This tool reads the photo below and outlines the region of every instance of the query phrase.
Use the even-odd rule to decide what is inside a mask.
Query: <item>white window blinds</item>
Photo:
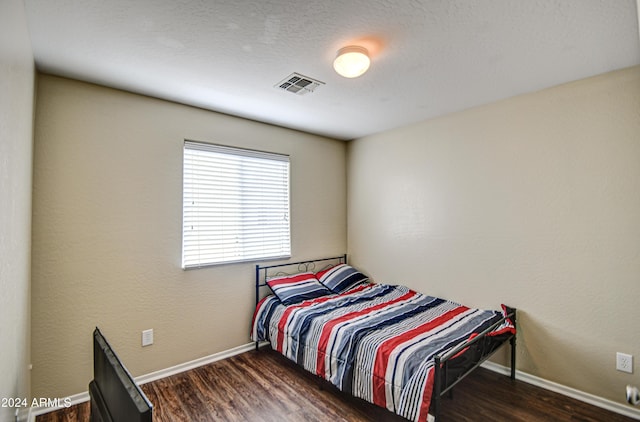
[[[183,268],[189,268],[217,264],[261,259],[290,257],[289,188],[289,156],[188,141],[185,141],[184,149],[183,192]]]

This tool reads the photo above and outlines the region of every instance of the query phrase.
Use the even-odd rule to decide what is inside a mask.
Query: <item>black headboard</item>
[[[330,261],[334,261],[334,263],[347,263],[347,254],[333,257],[314,259],[310,260],[272,265],[268,265],[264,266],[258,265],[255,266],[255,301],[257,306],[260,299],[260,288],[268,285],[265,280],[269,278],[269,271],[274,270],[279,271],[288,267],[295,273],[313,270],[320,270],[320,268],[316,268],[316,263],[326,263]],[[271,276],[276,275],[272,273]]]
[[[93,331],[94,378],[89,385],[89,389],[91,404],[91,422],[117,422],[121,421],[140,422],[152,422],[152,405],[143,392],[135,382],[126,368],[122,363],[98,328]]]

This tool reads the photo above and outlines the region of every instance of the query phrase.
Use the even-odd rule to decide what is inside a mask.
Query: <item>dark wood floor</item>
[[[319,378],[308,373],[273,351],[266,349],[246,353],[143,385],[142,389],[154,405],[153,418],[155,422],[184,421],[297,421],[403,422],[407,421],[376,406],[343,394]],[[453,399],[444,399],[441,422],[488,421],[544,421],[623,422],[631,419],[537,387],[479,368],[456,387]],[[36,422],[83,422],[89,420],[89,404],[82,404],[36,417]]]

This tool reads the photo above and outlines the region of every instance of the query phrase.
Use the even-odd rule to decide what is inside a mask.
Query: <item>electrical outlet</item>
[[[142,331],[142,346],[148,346],[153,344],[153,329],[150,329]]]
[[[629,373],[633,373],[633,356],[628,354],[618,352],[616,355],[616,369],[620,371]]]

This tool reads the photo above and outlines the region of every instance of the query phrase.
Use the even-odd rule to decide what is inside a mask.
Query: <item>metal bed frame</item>
[[[515,381],[516,375],[516,334],[509,333],[496,336],[488,336],[487,334],[494,330],[508,319],[516,326],[516,308],[506,306],[506,314],[503,318],[487,329],[473,338],[461,343],[444,354],[435,356],[434,361],[434,383],[432,400],[430,412],[437,421],[442,407],[442,398],[448,393],[451,398],[455,386],[496,352],[499,347],[508,341],[511,347],[510,360],[510,378]],[[260,288],[267,286],[266,280],[269,276],[269,270],[278,269],[272,276],[292,274],[280,270],[284,267],[294,267],[296,273],[314,270],[316,263],[332,261],[347,264],[347,254],[341,256],[265,266],[255,265],[255,290],[256,308],[260,300]],[[259,350],[259,342],[256,341],[256,350]]]

